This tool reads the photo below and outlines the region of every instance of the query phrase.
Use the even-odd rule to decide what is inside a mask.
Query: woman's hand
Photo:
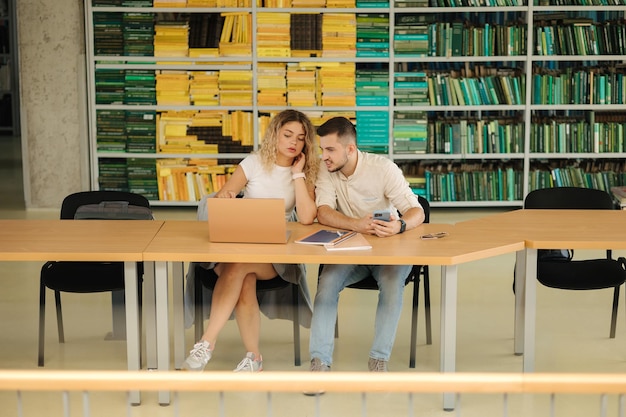
[[[235,191],[222,189],[220,191],[216,193],[215,198],[235,198],[237,197],[237,193],[233,192]]]
[[[300,153],[299,155],[294,158],[291,169],[292,174],[295,174],[302,173],[305,165],[306,159],[304,153]]]

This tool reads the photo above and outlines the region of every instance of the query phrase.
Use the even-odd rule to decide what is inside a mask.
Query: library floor
[[[125,394],[91,394],[90,413],[84,414],[81,394],[70,394],[70,413],[65,413],[61,393],[24,393],[21,415],[14,392],[0,392],[0,416],[106,416],[119,415],[164,417],[169,416],[274,416],[278,417],[313,416],[447,416],[453,414],[441,410],[441,395],[415,395],[411,403],[405,394],[369,394],[363,403],[360,395],[326,394],[319,399],[293,394],[275,394],[269,407],[266,394],[226,394],[222,411],[216,393],[181,393],[179,406],[159,407],[155,393],[142,393],[142,404],[127,411]],[[608,339],[612,292],[608,290],[568,292],[538,286],[536,372],[626,373],[626,314],[621,302],[616,339]],[[507,255],[459,266],[457,353],[457,371],[462,372],[521,372],[522,358],[513,354],[513,316],[514,298],[511,290],[514,255]],[[104,341],[104,335],[111,330],[110,296],[106,294],[63,294],[66,343],[57,342],[52,295],[48,292],[45,370],[126,369],[125,345],[124,341]],[[39,278],[41,263],[25,262],[0,262],[2,285],[0,300],[0,369],[36,369]],[[506,407],[500,395],[465,395],[454,415],[470,416],[601,416],[601,398],[589,395],[557,395],[553,411],[548,396],[510,395]],[[336,341],[333,371],[366,371],[377,294],[369,291],[346,290],[341,296],[339,318],[340,336]],[[397,337],[389,367],[394,372],[437,372],[439,367],[439,269],[433,266],[431,273],[433,345],[425,345],[423,306],[420,311],[416,370],[408,367],[411,292],[407,289]],[[58,210],[24,210],[19,145],[0,136],[0,218],[58,218]],[[271,321],[263,317],[261,346],[266,371],[308,371],[308,329],[302,330],[303,366],[293,367],[291,322],[277,320]],[[205,371],[233,369],[244,354],[235,323],[230,321],[221,335],[212,360]],[[432,223],[452,223],[493,213],[499,209],[449,209],[433,208],[431,218]],[[195,219],[194,208],[156,208],[156,219]],[[618,416],[618,397],[608,396],[607,416]],[[577,251],[577,258],[603,255],[593,251]],[[315,293],[316,277],[311,273],[308,280],[310,291]],[[186,345],[193,344],[193,329],[187,329]]]

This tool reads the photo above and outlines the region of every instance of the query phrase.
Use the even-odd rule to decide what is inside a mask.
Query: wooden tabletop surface
[[[213,262],[267,262],[292,263],[417,264],[452,265],[499,255],[523,249],[524,240],[516,239],[497,233],[484,233],[476,234],[469,230],[463,229],[457,230],[453,224],[425,224],[405,233],[387,238],[379,238],[375,236],[365,236],[373,248],[368,250],[336,251],[328,251],[322,246],[299,244],[294,241],[320,228],[333,229],[317,224],[306,226],[296,223],[290,223],[288,227],[291,232],[288,244],[248,244],[210,243],[207,222],[189,221],[167,221],[144,252],[144,261]],[[449,232],[447,237],[433,240],[421,240],[420,235],[441,231]]]
[[[143,260],[143,251],[162,225],[163,221],[145,220],[0,220],[0,260],[5,261],[138,261]]]

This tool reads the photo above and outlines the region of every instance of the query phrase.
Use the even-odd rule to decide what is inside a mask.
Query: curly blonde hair
[[[307,116],[303,113],[296,110],[288,109],[279,113],[272,118],[264,135],[263,140],[258,151],[264,167],[268,171],[272,169],[276,161],[277,157],[278,134],[280,129],[286,124],[292,122],[299,122],[302,126],[305,132],[305,144],[302,151],[305,156],[306,160],[303,171],[306,176],[306,183],[314,186],[319,168],[319,159],[315,143],[316,132],[315,128]]]

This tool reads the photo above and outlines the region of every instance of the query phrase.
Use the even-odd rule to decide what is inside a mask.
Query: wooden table
[[[176,334],[174,343],[175,367],[179,368],[185,355],[183,336],[183,262],[255,262],[323,264],[399,264],[442,265],[441,308],[441,372],[455,372],[456,341],[457,265],[463,263],[523,250],[525,241],[500,233],[476,233],[466,228],[458,229],[450,224],[426,224],[405,233],[388,238],[366,237],[372,245],[372,250],[328,252],[321,246],[297,244],[294,240],[322,227],[317,224],[309,226],[292,223],[288,225],[291,235],[288,244],[234,244],[209,242],[207,223],[195,221],[167,221],[144,252],[144,261],[155,262],[157,321],[158,370],[169,370],[168,295],[167,261],[173,263],[174,330]],[[450,234],[445,238],[433,240],[421,240],[421,234],[446,231]],[[444,393],[444,409],[454,409],[454,395]],[[169,393],[161,392],[158,400],[162,404],[169,404]]]
[[[101,220],[77,221],[73,220],[0,220],[0,261],[91,261],[124,262],[128,370],[138,370],[140,366],[140,344],[136,263],[143,261],[143,251],[164,223],[160,221]],[[132,404],[140,404],[140,392],[133,392],[130,398]]]
[[[525,250],[521,250],[517,253],[516,272],[517,277],[515,291],[515,354],[524,354],[523,363],[523,371],[528,372],[534,371],[535,352],[537,249],[626,249],[626,212],[616,210],[544,210],[540,209],[512,211],[456,224],[456,228],[474,230],[478,233],[491,233],[495,231],[525,240]]]

